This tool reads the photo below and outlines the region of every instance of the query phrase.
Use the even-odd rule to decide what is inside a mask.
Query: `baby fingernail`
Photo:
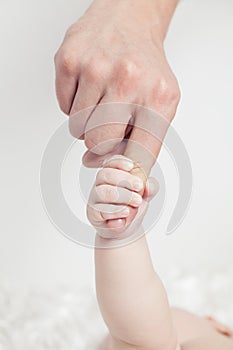
[[[139,190],[143,189],[143,185],[142,181],[138,180],[134,182],[133,186],[135,190]]]
[[[131,201],[133,205],[140,205],[142,202],[142,197],[140,195],[134,194],[132,198],[132,201]]]
[[[133,162],[128,161],[124,160],[123,162],[122,160],[122,167],[125,171],[129,171],[133,169]]]
[[[129,208],[125,208],[122,212],[123,215],[128,216],[130,212]]]

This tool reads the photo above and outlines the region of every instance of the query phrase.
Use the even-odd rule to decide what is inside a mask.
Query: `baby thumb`
[[[154,178],[153,177],[149,177],[147,180],[144,193],[143,198],[144,199],[149,202],[158,192],[159,190],[159,185],[158,181]]]

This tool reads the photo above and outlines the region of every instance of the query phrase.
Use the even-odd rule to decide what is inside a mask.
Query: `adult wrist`
[[[153,39],[157,42],[163,43],[166,35],[169,24],[177,4],[179,0],[110,0],[94,0],[86,12],[87,13],[97,17],[101,14],[101,18],[106,16],[106,20],[113,17],[114,22],[114,17],[118,20],[122,18],[124,25],[132,26],[132,21],[136,23],[139,28],[144,30],[148,30],[152,33]],[[109,16],[110,11],[113,16]],[[127,20],[124,18],[127,16]]]

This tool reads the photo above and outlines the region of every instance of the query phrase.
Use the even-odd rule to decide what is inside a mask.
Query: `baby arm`
[[[107,350],[125,350],[129,349],[154,350],[175,350],[177,345],[176,333],[172,321],[171,312],[169,307],[166,293],[162,284],[153,267],[145,235],[130,244],[116,248],[111,248],[112,238],[105,239],[97,234],[96,241],[107,247],[102,249],[96,247],[95,252],[96,286],[98,303],[104,320],[110,332],[109,343]],[[123,161],[119,159],[110,165],[106,165],[108,175],[105,179],[100,181],[101,176],[97,176],[97,182],[93,189],[94,195],[88,208],[88,218],[98,231],[99,227],[109,228],[109,234],[122,232],[122,227],[136,214],[122,214],[127,207],[130,213],[150,199],[152,189],[147,185],[140,201],[134,200],[140,196],[139,191],[134,189],[134,183],[138,178],[127,171]],[[113,213],[103,212],[109,204],[113,206],[119,206],[119,210]],[[110,190],[108,186],[112,186],[115,190],[120,188],[119,195],[114,198],[114,189]],[[96,191],[100,195],[97,201]],[[122,184],[120,178],[125,180]],[[102,186],[101,191],[97,186]]]

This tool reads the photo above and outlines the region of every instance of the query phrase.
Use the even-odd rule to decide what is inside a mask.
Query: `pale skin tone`
[[[136,127],[127,128],[127,124],[133,117],[133,124],[142,123],[146,130],[150,130],[147,117],[134,106],[141,105],[152,109],[163,116],[169,125],[174,117],[180,96],[180,92],[177,81],[166,59],[163,44],[168,27],[178,1],[174,0],[95,0],[80,19],[69,28],[60,47],[55,56],[56,78],[56,90],[59,103],[63,112],[71,116],[70,121],[70,131],[76,137],[84,140],[88,150],[83,159],[85,165],[91,167],[98,167],[102,165],[102,160],[114,154],[124,154],[132,159],[135,155],[131,141],[136,141],[140,144],[144,144],[152,155],[145,167],[148,174],[160,151],[161,143],[143,131]],[[119,102],[132,104],[118,115],[114,115],[114,106],[107,109],[103,114],[103,120],[107,125],[95,126],[99,104]],[[77,113],[89,107],[82,119]],[[127,133],[129,137],[129,142],[121,142]],[[119,124],[109,125],[112,121],[118,121]],[[142,161],[138,156],[137,162]],[[102,142],[98,148],[94,147]],[[94,110],[91,106],[97,106]]]
[[[95,0],[80,19],[69,28],[60,47],[55,56],[56,78],[56,90],[59,103],[62,111],[70,116],[70,131],[76,138],[83,139],[88,149],[83,158],[83,163],[89,167],[97,167],[102,166],[104,160],[115,154],[122,154],[137,162],[144,171],[143,180],[145,180],[157,158],[168,127],[174,117],[180,96],[178,83],[166,59],[163,44],[169,24],[177,4],[178,0]],[[151,129],[156,133],[158,129],[154,116],[150,117],[139,106],[149,108],[162,116],[166,122],[166,127],[159,133],[159,137],[150,134]],[[116,107],[116,103],[126,103],[119,113]],[[131,211],[131,219],[137,214],[137,209]],[[133,173],[137,174],[139,168],[135,168]]]
[[[88,149],[83,158],[84,165],[91,167],[101,167],[104,160],[115,154],[125,155],[140,165],[127,171],[121,163],[105,166],[109,175],[103,174],[97,177],[96,187],[103,186],[96,191],[90,199],[91,205],[88,209],[88,217],[98,231],[102,225],[112,234],[121,234],[126,224],[128,233],[138,215],[138,209],[149,201],[153,187],[146,187],[146,178],[158,156],[162,141],[151,136],[147,131],[150,127],[147,117],[134,106],[139,105],[150,108],[163,116],[169,125],[173,120],[180,97],[180,93],[177,81],[166,59],[163,44],[169,24],[178,1],[173,0],[95,0],[82,17],[69,28],[61,45],[55,56],[56,78],[56,90],[59,103],[63,112],[70,116],[70,131],[76,137],[84,140]],[[109,330],[109,335],[102,345],[102,350],[173,350],[181,348],[185,350],[233,350],[232,340],[223,333],[229,333],[226,327],[214,321],[201,319],[178,310],[170,309],[164,288],[153,268],[145,236],[135,242],[118,249],[95,249],[96,277],[96,287],[101,312]],[[130,107],[123,111],[119,121],[114,113],[114,106],[102,114],[106,125],[96,126],[99,105],[114,102],[130,103]],[[114,197],[116,192],[108,186],[114,186],[117,177],[117,185],[120,177],[132,186],[120,189],[121,199]],[[143,189],[136,189],[133,184],[135,178],[127,175],[138,176],[143,182]],[[121,206],[123,210],[109,214],[109,204]],[[108,245],[108,240],[97,235],[97,239]],[[80,111],[85,111],[82,118],[76,117]],[[135,142],[143,146],[135,151]],[[145,130],[138,129],[137,124],[143,124]],[[127,123],[132,120],[134,125],[127,128]],[[129,214],[122,213],[128,206]],[[143,197],[140,203],[135,200],[139,197]],[[117,120],[119,124],[109,125]],[[111,183],[106,183],[106,178],[110,179]],[[108,202],[109,194],[112,200]]]
[[[97,231],[96,242],[106,248],[95,248],[96,289],[99,306],[104,320],[109,330],[109,334],[104,340],[99,349],[104,350],[226,350],[233,350],[232,334],[229,328],[213,319],[201,318],[184,311],[170,308],[165,290],[153,266],[145,235],[133,242],[124,246],[111,249],[113,240],[109,238],[104,238],[97,233],[101,227],[108,228],[110,233],[122,234],[128,219],[128,230],[131,224],[130,213],[122,214],[126,208],[133,210],[151,199],[156,193],[158,189],[155,180],[148,181],[144,190],[135,189],[136,177],[131,170],[126,170],[124,159],[119,158],[105,163],[104,172],[101,170],[91,192],[87,212],[88,218]],[[142,200],[140,204],[134,199],[141,193]],[[115,206],[115,211],[110,211],[108,205]],[[124,178],[124,185],[121,186],[120,177]],[[117,197],[115,189],[119,189]],[[142,223],[143,215],[138,223]],[[114,191],[108,191],[111,186]],[[104,175],[107,170],[108,178]],[[109,192],[111,197],[109,202]]]

